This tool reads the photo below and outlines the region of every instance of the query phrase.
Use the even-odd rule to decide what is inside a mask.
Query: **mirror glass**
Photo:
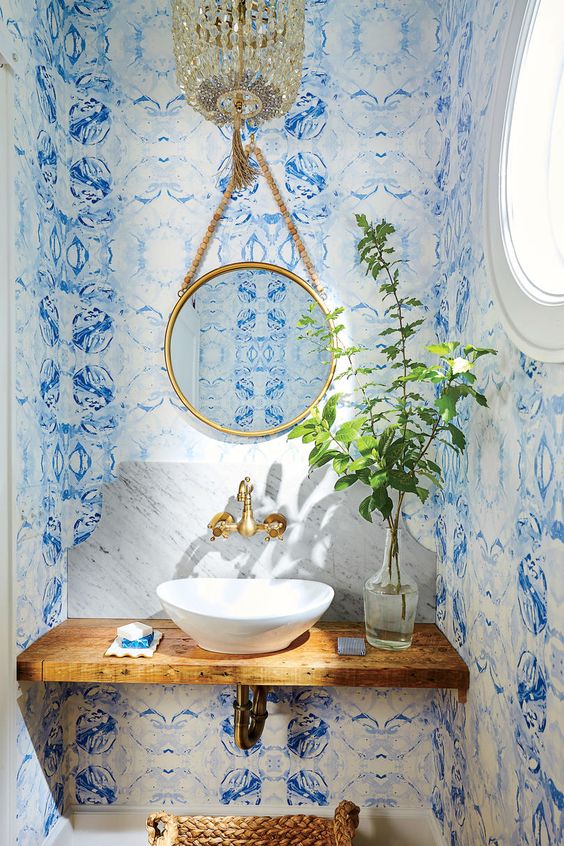
[[[304,337],[297,323],[313,304],[313,318],[326,319],[327,309],[312,288],[302,279],[283,268],[256,262],[246,262],[224,266],[210,272],[192,284],[179,300],[169,319],[165,341],[165,353],[167,368],[173,386],[180,399],[199,419],[220,430],[243,436],[261,436],[283,431],[305,416],[326,391],[333,375],[334,364],[329,354]]]

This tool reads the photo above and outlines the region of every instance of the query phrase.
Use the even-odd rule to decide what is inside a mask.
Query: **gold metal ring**
[[[302,287],[318,305],[325,317],[329,326],[334,328],[329,316],[329,311],[318,292],[303,279],[285,268],[268,263],[258,262],[238,262],[219,267],[203,275],[187,287],[178,300],[172,311],[167,324],[165,336],[165,364],[173,388],[182,403],[200,421],[223,433],[245,438],[257,438],[275,435],[291,428],[306,417],[321,400],[331,384],[335,370],[336,362],[332,352],[328,375],[322,388],[313,402],[300,414],[291,420],[272,428],[255,431],[244,431],[223,426],[209,419],[191,404],[180,388],[174,374],[171,358],[171,344],[172,332],[177,318],[186,300],[207,282],[229,272],[246,269],[258,269],[278,273]]]

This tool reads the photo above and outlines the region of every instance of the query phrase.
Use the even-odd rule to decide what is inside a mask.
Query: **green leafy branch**
[[[397,533],[405,494],[412,493],[425,503],[432,486],[442,487],[442,469],[432,458],[432,447],[439,443],[461,454],[466,446],[464,433],[456,424],[460,401],[467,398],[487,407],[487,399],[476,387],[475,364],[482,357],[497,351],[453,341],[426,346],[425,350],[435,358],[432,364],[412,357],[413,340],[425,321],[423,303],[415,297],[401,295],[399,261],[388,239],[396,230],[384,220],[377,224],[369,223],[364,215],[356,215],[362,234],[357,246],[362,263],[373,280],[380,280],[379,291],[387,307],[385,313],[392,323],[378,334],[383,341],[376,351],[361,345],[347,345],[342,339],[345,327],[339,320],[344,311],[341,306],[330,313],[328,321],[318,322],[313,309],[299,321],[305,337],[333,355],[341,365],[336,379],[346,379],[352,387],[350,394],[334,393],[322,408],[315,407],[308,418],[293,429],[289,436],[313,445],[308,459],[310,468],[318,468],[330,463],[337,475],[335,490],[344,490],[359,482],[370,490],[359,506],[360,514],[369,522],[377,511],[392,532],[392,547],[389,563],[390,580],[392,576],[392,563],[396,560],[398,589],[401,581],[397,559]],[[352,418],[337,424],[338,408],[348,404],[353,410]],[[396,492],[395,504],[391,492]]]

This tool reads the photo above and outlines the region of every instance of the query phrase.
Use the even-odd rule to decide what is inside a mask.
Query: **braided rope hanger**
[[[254,152],[262,173],[268,185],[275,200],[309,276],[312,286],[321,297],[325,297],[325,291],[321,284],[310,257],[286,206],[276,182],[260,148],[252,140],[245,148],[244,152],[248,162],[250,154]],[[231,197],[234,190],[235,180],[233,174],[213,215],[188,271],[184,278],[182,286],[178,292],[180,298],[190,286],[206,251],[210,241]]]

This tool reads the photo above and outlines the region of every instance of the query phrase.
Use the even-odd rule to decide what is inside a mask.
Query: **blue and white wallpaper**
[[[450,696],[438,696],[434,740],[440,788],[433,804],[449,843],[551,846],[564,842],[564,786],[562,760],[564,745],[563,626],[564,564],[564,366],[530,361],[506,337],[495,306],[484,253],[483,176],[488,138],[487,119],[510,2],[489,3],[472,1],[445,4],[437,77],[443,90],[438,116],[444,135],[435,179],[441,188],[436,327],[438,338],[467,337],[482,345],[498,347],[499,353],[483,370],[482,383],[491,405],[486,414],[473,415],[466,427],[470,444],[463,462],[445,456],[446,485],[439,502],[437,541],[439,556],[437,615],[441,625],[469,664],[472,677],[467,707],[457,707]]]
[[[12,39],[19,64],[14,86],[15,204],[17,215],[14,225],[17,241],[15,292],[16,303],[15,402],[17,445],[14,470],[17,481],[16,639],[18,649],[24,648],[49,628],[66,616],[66,557],[64,552],[63,519],[65,491],[72,487],[78,465],[77,441],[64,426],[63,401],[62,287],[57,267],[62,262],[61,201],[64,180],[59,169],[61,151],[67,141],[60,122],[62,82],[59,47],[48,34],[48,11],[22,2],[17,8],[1,9],[0,22]],[[15,713],[16,724],[18,821],[19,843],[28,846],[41,843],[58,818],[65,790],[63,723],[64,692],[59,685],[34,685],[22,690]],[[63,482],[55,445],[66,437],[68,457],[67,481]]]
[[[338,690],[277,692],[264,744],[247,755],[234,749],[229,731],[231,689],[33,685],[20,698],[19,763],[19,845],[40,845],[63,803],[162,806],[189,802],[335,804],[345,795],[365,805],[432,806],[450,845],[556,846],[562,839],[562,682],[559,673],[564,646],[557,615],[562,596],[563,525],[562,434],[564,383],[561,367],[528,361],[509,343],[499,323],[483,254],[482,181],[488,111],[510,0],[349,0],[308,0],[303,88],[289,116],[261,130],[259,139],[331,299],[350,308],[350,336],[372,344],[385,319],[373,285],[357,267],[354,212],[393,220],[404,257],[406,284],[426,298],[433,337],[457,336],[500,348],[500,353],[481,374],[492,410],[476,413],[468,424],[470,447],[464,460],[445,459],[447,481],[436,526],[440,567],[437,589],[437,618],[471,666],[472,683],[466,707],[440,693]],[[2,16],[21,53],[16,75],[17,240],[17,392],[20,529],[18,539],[18,648],[23,648],[66,614],[66,549],[89,538],[101,516],[101,484],[114,478],[120,460],[215,461],[283,461],[300,479],[307,474],[306,452],[283,437],[259,444],[233,444],[197,429],[171,390],[162,360],[164,328],[179,286],[225,181],[228,138],[185,106],[175,81],[168,0],[34,0],[11,0]],[[231,202],[202,269],[244,259],[275,261],[303,275],[293,243],[263,182]]]
[[[280,689],[270,694],[268,728],[259,744],[246,753],[235,746],[233,736],[233,689],[207,686],[193,688],[148,686],[95,686],[74,687],[69,700],[70,744],[68,763],[71,786],[70,802],[81,805],[122,805],[132,807],[202,807],[209,803],[226,805],[225,813],[233,813],[231,806],[246,805],[334,806],[343,794],[365,806],[426,805],[433,789],[433,749],[430,728],[433,694],[428,692],[340,690],[337,697],[331,689]],[[421,772],[404,764],[410,757],[417,758]]]

